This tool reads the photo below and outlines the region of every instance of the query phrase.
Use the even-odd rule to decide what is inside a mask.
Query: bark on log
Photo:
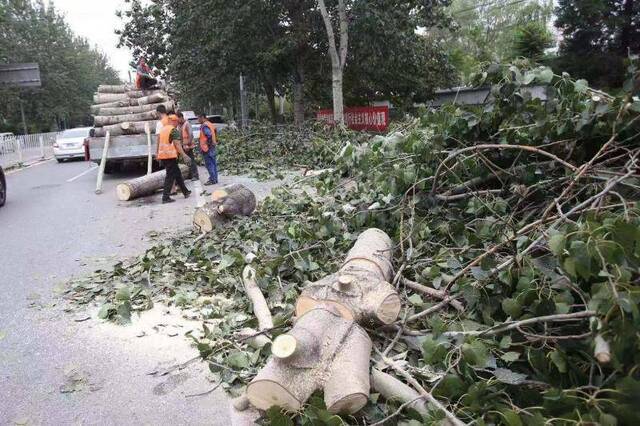
[[[414,389],[388,374],[374,368],[371,374],[371,384],[372,388],[383,396],[387,401],[398,401],[402,403],[410,403],[407,407],[414,409],[422,415],[426,415],[428,411],[426,403]]]
[[[163,94],[164,92],[160,90],[142,91],[134,90],[136,91],[129,91],[125,93],[96,93],[93,98],[94,104],[99,104],[97,105],[108,103],[126,101],[130,99],[137,99],[147,97],[151,95],[159,94]]]
[[[216,227],[228,221],[231,217],[241,215],[248,216],[252,214],[256,207],[256,199],[254,194],[247,188],[239,184],[232,184],[218,190],[214,191],[211,202],[196,210],[193,222],[195,227],[202,232],[210,232]]]
[[[169,111],[175,109],[175,104],[172,102],[163,102],[165,103],[154,104],[150,104],[138,106],[112,107],[103,107],[105,108],[99,106],[93,110],[94,115],[111,116],[116,116],[130,114],[137,114],[151,111],[155,111],[159,105],[163,105]]]
[[[102,85],[98,86],[97,93],[109,93],[113,94],[126,93],[126,92],[136,90],[136,88],[132,85],[127,84],[123,85]]]
[[[274,328],[273,319],[266,300],[256,281],[256,271],[251,266],[247,265],[243,272],[243,282],[246,293],[252,304],[254,314],[258,321],[258,330],[247,328],[241,330],[239,334],[239,338],[247,339],[247,343],[251,346],[257,349],[264,347],[272,341],[263,334],[258,334],[260,332]]]
[[[163,170],[158,172],[143,176],[118,185],[116,188],[117,196],[120,201],[127,201],[146,196],[151,195],[163,187],[166,174],[166,170]],[[179,165],[180,169],[184,178],[186,178],[189,174],[189,168],[185,165]]]
[[[401,301],[395,289],[389,282],[392,277],[393,270],[391,262],[392,250],[392,242],[388,235],[378,229],[369,229],[361,234],[353,247],[348,254],[342,267],[338,273],[329,276],[307,286],[302,292],[296,304],[296,315],[301,316],[319,304],[328,304],[334,306],[345,319],[352,319],[362,325],[372,325],[376,323],[389,324],[396,320],[401,308]]]
[[[153,135],[155,132],[155,121],[143,121],[139,122],[125,122],[113,125],[96,128],[92,129],[92,137],[104,137],[108,131],[114,136],[145,134],[146,132],[145,127],[147,122],[149,124],[150,130]]]
[[[169,98],[167,94],[163,92],[153,94],[139,98],[126,98],[114,101],[92,105],[91,109],[93,114],[96,114],[99,109],[104,108],[116,108],[134,106],[138,106],[159,103],[165,102],[169,100]]]
[[[278,406],[290,411],[299,411],[311,395],[317,390],[323,389],[326,406],[331,413],[356,413],[367,403],[370,388],[369,363],[372,347],[372,343],[366,332],[353,321],[345,319],[331,306],[321,305],[299,317],[291,331],[275,340],[272,346],[277,349],[278,341],[295,341],[295,348],[288,356],[272,357],[247,388],[247,396],[252,405],[260,409],[266,410],[273,406]]]
[[[94,127],[102,127],[127,122],[138,122],[143,121],[158,120],[159,116],[155,110],[134,114],[118,115],[110,116],[104,115],[94,116]]]

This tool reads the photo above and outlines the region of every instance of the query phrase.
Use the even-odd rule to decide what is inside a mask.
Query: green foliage
[[[280,334],[289,327],[294,303],[302,285],[336,271],[358,234],[367,227],[378,227],[389,233],[397,244],[393,261],[407,279],[448,292],[465,305],[462,313],[447,307],[405,324],[408,331],[388,354],[463,421],[485,424],[532,425],[559,423],[638,424],[637,390],[640,385],[639,291],[640,217],[635,159],[639,156],[639,117],[624,97],[611,97],[588,88],[584,82],[553,74],[548,68],[523,68],[513,65],[492,68],[476,78],[481,84],[492,83],[494,102],[478,108],[446,107],[406,123],[389,133],[362,141],[350,134],[333,133],[330,144],[343,147],[322,152],[317,164],[335,169],[274,191],[251,219],[240,219],[196,242],[190,233],[153,248],[126,265],[75,282],[67,294],[76,301],[115,304],[120,286],[138,286],[150,280],[153,300],[171,303],[176,292],[196,292],[189,308],[205,323],[202,332],[192,334],[201,354],[231,393],[237,396],[269,356],[269,347],[256,351],[234,337],[238,330],[256,325],[239,279],[246,262],[257,268],[258,284],[267,297]],[[316,394],[305,411],[293,419],[272,408],[263,420],[281,424],[336,424],[340,420],[327,414]],[[344,424],[368,424],[382,420],[399,406],[372,393],[369,405],[354,417],[342,417]],[[407,318],[440,302],[399,285]],[[594,337],[600,336],[609,343],[612,361],[602,365],[594,358]],[[397,332],[374,327],[369,331],[378,350],[383,351]],[[546,103],[532,96],[527,86],[534,82],[551,84]],[[277,160],[251,157],[269,155],[267,148],[243,151],[247,161],[282,161],[282,151],[274,151]],[[579,179],[575,169],[550,160],[548,155],[577,166],[591,162]],[[418,423],[416,413],[403,411],[399,421]],[[424,423],[440,422],[443,413],[431,413]],[[483,149],[488,144],[506,147]],[[505,149],[516,144],[527,148]]]
[[[545,50],[553,45],[553,36],[543,23],[535,22],[530,22],[517,27],[514,34],[513,49],[513,58],[521,57],[536,60],[541,59],[544,54]]]
[[[42,2],[33,2],[29,0],[11,0],[0,2],[0,63],[37,62],[40,67],[42,87],[37,89],[0,89],[3,101],[0,105],[0,130],[24,133],[20,112],[20,98],[23,102],[29,132],[35,133],[56,130],[60,127],[70,127],[91,124],[90,109],[93,95],[99,84],[114,84],[120,82],[117,73],[109,64],[104,54],[94,48],[85,40],[74,35],[52,3],[46,7]]]

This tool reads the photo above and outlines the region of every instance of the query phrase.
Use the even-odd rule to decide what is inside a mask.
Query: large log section
[[[273,406],[279,406],[291,411],[298,411],[314,391],[323,389],[328,410],[333,413],[354,413],[362,408],[368,400],[370,382],[369,375],[369,365],[372,346],[370,338],[358,324],[382,323],[387,324],[396,320],[400,310],[400,298],[389,282],[393,273],[391,261],[392,243],[387,234],[377,229],[369,229],[361,234],[351,250],[339,272],[306,287],[298,300],[296,311],[298,318],[290,332],[279,336],[274,340],[271,348],[273,356],[247,388],[247,397],[256,408],[267,409]]]
[[[395,289],[389,282],[392,277],[393,272],[391,260],[393,247],[392,242],[388,235],[379,229],[369,229],[361,234],[348,254],[342,267],[338,273],[329,276],[307,286],[303,290],[296,304],[296,313],[299,317],[319,304],[331,304],[347,319],[353,319],[361,325],[371,325],[375,323],[389,324],[397,319],[401,308],[401,301]]]
[[[166,103],[142,105],[138,106],[117,107],[113,107],[103,108],[100,106],[94,110],[95,115],[108,116],[118,116],[130,114],[136,114],[143,113],[151,111],[155,111],[159,105],[163,105],[169,111],[173,110],[175,106],[173,102],[164,102]]]
[[[370,389],[369,364],[372,347],[372,343],[366,332],[353,321],[344,319],[333,306],[319,305],[298,319],[289,333],[279,336],[274,342],[272,348],[273,356],[249,385],[247,389],[247,397],[254,407],[265,410],[273,406],[278,406],[290,411],[299,411],[311,395],[317,390],[323,389],[326,406],[331,413],[355,413],[367,404]]]
[[[213,230],[215,226],[224,223],[234,216],[240,215],[247,216],[251,215],[256,207],[256,200],[255,196],[249,189],[242,185],[238,184],[235,184],[226,186],[219,190],[214,191],[212,197],[212,201],[204,206],[196,210],[193,220],[194,226],[202,232],[209,232]]]
[[[118,199],[122,201],[129,201],[141,197],[151,195],[163,187],[166,174],[164,170],[131,180],[118,185],[116,188]],[[189,168],[185,165],[179,165],[180,169],[184,178],[186,178],[189,174]]]
[[[153,110],[135,114],[117,115],[110,116],[108,115],[100,115],[94,117],[94,127],[100,127],[119,124],[119,123],[130,122],[136,122],[145,121],[158,120],[159,116],[155,109]]]
[[[135,99],[147,97],[151,95],[157,94],[161,94],[164,92],[160,90],[143,91],[139,90],[135,90],[124,93],[96,93],[93,98],[94,104],[102,104],[114,102],[123,101],[130,99]]]
[[[113,125],[95,128],[92,131],[92,137],[104,137],[108,130],[112,136],[133,135],[146,133],[145,126],[151,121],[142,121],[140,122],[125,122]],[[151,122],[150,128],[151,134],[155,133],[155,122]]]
[[[111,102],[94,105],[91,108],[92,114],[96,114],[103,108],[117,108],[133,106],[137,106],[153,104],[167,102],[169,99],[167,95],[163,93],[157,93],[147,96],[139,98],[127,98]]]

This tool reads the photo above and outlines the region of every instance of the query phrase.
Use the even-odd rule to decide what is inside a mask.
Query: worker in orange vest
[[[205,114],[198,114],[198,121],[201,126],[200,131],[200,136],[199,138],[201,151],[204,158],[205,164],[210,176],[205,185],[212,185],[218,183],[218,174],[216,156],[216,147],[218,144],[217,134],[215,126],[208,120]]]
[[[198,167],[195,160],[195,145],[193,133],[190,122],[185,119],[184,115],[180,110],[176,114],[179,120],[182,139],[182,143],[183,149],[187,155],[191,159],[190,170],[190,176],[192,181],[196,181],[199,180],[199,176]]]
[[[163,204],[176,201],[169,197],[173,186],[176,181],[186,199],[191,193],[186,186],[178,165],[178,155],[182,156],[186,164],[190,165],[191,159],[187,156],[182,147],[180,133],[177,128],[179,121],[178,117],[171,114],[168,118],[168,124],[162,128],[158,137],[157,154],[157,159],[160,160],[166,171],[162,200]]]

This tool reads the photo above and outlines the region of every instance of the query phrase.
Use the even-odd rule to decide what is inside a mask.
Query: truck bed
[[[107,158],[110,162],[111,161],[146,160],[148,155],[147,136],[143,134],[141,135],[127,135],[111,137]],[[89,138],[89,150],[90,160],[94,162],[100,162],[102,158],[105,138]],[[155,136],[152,134],[151,147],[152,156],[155,158],[156,148]]]

